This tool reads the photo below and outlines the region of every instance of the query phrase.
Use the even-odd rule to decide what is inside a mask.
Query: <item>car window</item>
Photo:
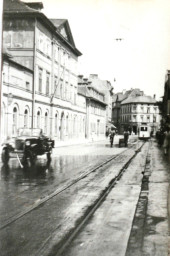
[[[141,131],[147,131],[147,127],[141,127]]]
[[[18,134],[20,136],[39,136],[41,131],[41,129],[19,129]]]

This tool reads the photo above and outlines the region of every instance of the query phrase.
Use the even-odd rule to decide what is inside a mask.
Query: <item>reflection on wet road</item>
[[[56,190],[58,187],[63,185],[70,180],[100,164],[107,159],[114,155],[119,153],[125,149],[116,147],[110,148],[108,144],[99,142],[95,144],[80,146],[72,146],[68,147],[56,148],[53,153],[53,157],[49,166],[47,163],[45,157],[39,157],[35,165],[35,166],[22,169],[19,165],[17,159],[10,159],[9,166],[1,166],[0,185],[0,224],[4,223],[2,222],[10,220],[15,214],[17,214],[37,201]]]

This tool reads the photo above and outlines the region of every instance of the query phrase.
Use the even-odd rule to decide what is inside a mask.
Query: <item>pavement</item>
[[[131,222],[132,228],[132,232],[134,229],[135,233],[131,232],[129,243],[129,252],[128,256],[165,256],[170,255],[170,238],[169,234],[170,220],[170,191],[169,187],[170,175],[170,150],[168,156],[165,156],[163,152],[163,148],[159,147],[154,137],[150,142],[150,146],[148,154],[148,158],[146,160],[146,169],[143,176],[143,181],[142,185],[141,198],[146,198],[145,210],[139,207],[140,199],[136,209],[136,214],[139,218],[139,223],[141,223],[141,219],[143,220],[142,231],[140,235],[142,235],[141,243],[137,244],[140,246],[136,247],[135,246],[134,240],[137,236],[138,232],[142,227],[136,225],[135,219]],[[109,143],[109,138],[103,140],[97,141],[90,141],[86,140],[82,141],[77,141],[77,143],[73,143],[69,141],[62,142],[55,147],[53,152],[55,156],[59,147],[69,146],[73,145],[91,143],[97,143],[102,144]],[[91,202],[98,199],[97,198],[98,195],[93,193],[89,195],[89,188],[87,188],[88,192],[87,195],[91,196]],[[114,146],[118,146],[119,139],[124,137],[120,135],[116,135],[114,141]],[[129,145],[135,142],[137,136],[130,136],[129,141]],[[84,213],[84,205],[76,204],[76,208],[81,207],[83,208],[78,212]],[[101,185],[106,186],[106,183],[99,182],[97,186]],[[52,201],[50,210],[51,208],[56,206]],[[39,209],[40,213],[37,215],[39,219],[39,214],[42,214],[41,208]],[[61,238],[57,232],[57,239]],[[146,179],[148,185],[144,186]],[[80,217],[76,213],[75,218]],[[74,206],[73,213],[76,209],[74,203]],[[68,207],[68,214],[70,210],[70,207]],[[32,216],[30,216],[30,221],[32,221]],[[77,189],[76,193],[81,190]],[[44,254],[40,252],[41,253],[35,256]],[[68,193],[66,197],[68,201]],[[70,226],[66,225],[67,229]],[[50,239],[53,234],[50,234]],[[49,214],[48,218],[52,216]],[[49,208],[49,205],[46,206]],[[72,226],[69,228],[73,228]]]
[[[169,184],[170,180],[170,150],[167,156],[164,155],[163,148],[159,146],[155,138],[151,138],[148,156],[146,160],[146,168],[144,173],[140,196],[136,210],[137,222],[135,218],[133,219],[132,226],[131,234],[129,240],[127,256],[165,256],[170,255],[170,211],[170,188]],[[118,147],[119,139],[124,136],[119,135],[115,137],[114,145]],[[133,143],[137,138],[130,135],[129,144]],[[86,143],[100,143],[102,142],[96,141],[86,141]],[[103,141],[103,143],[107,141],[107,144],[109,139]]]
[[[91,139],[81,138],[76,139],[61,141],[55,141],[55,148],[53,149],[60,147],[69,146],[85,144],[94,144],[101,143],[101,142],[105,144],[106,143],[110,144],[110,140],[108,136],[107,138],[105,137],[100,137],[98,138]],[[118,145],[119,143],[119,139],[122,139],[123,137],[123,135],[115,135],[113,145]],[[137,140],[137,135],[131,135],[133,136],[129,136],[129,142],[130,144]]]
[[[169,187],[170,175],[170,151],[168,156],[165,156],[163,152],[163,148],[158,146],[157,142],[153,137],[150,142],[150,146],[146,163],[145,170],[143,178],[141,191],[138,203],[136,210],[136,214],[133,223],[127,251],[126,256],[165,256],[170,255],[170,239],[169,235],[170,219],[170,191]]]

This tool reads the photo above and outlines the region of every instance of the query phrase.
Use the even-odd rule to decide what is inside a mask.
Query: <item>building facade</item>
[[[92,85],[96,88],[101,92],[104,94],[105,102],[107,102],[106,109],[106,129],[109,129],[112,125],[112,103],[113,89],[114,89],[110,82],[110,81],[100,79],[97,74],[90,74],[88,78]]]
[[[126,129],[127,129],[135,134],[138,134],[139,126],[143,123],[144,123],[150,126],[152,132],[153,132],[154,135],[156,132],[160,127],[160,123],[161,117],[159,107],[155,99],[150,96],[148,96],[142,95],[144,96],[133,97],[129,97],[121,102],[121,110],[120,115],[121,125],[121,129],[122,131]]]
[[[162,117],[163,115],[162,123],[162,127],[167,126],[165,125],[170,125],[170,70],[168,70],[165,78],[164,90],[164,94],[162,104]]]
[[[121,116],[121,102],[129,97],[135,97],[144,95],[143,91],[142,91],[139,89],[132,89],[130,90],[124,90],[121,92],[114,94],[112,100],[112,121],[113,123],[116,127],[118,132],[121,133],[122,133],[124,128],[123,128]]]
[[[102,139],[105,137],[106,125],[106,120],[107,104],[105,100],[105,95],[101,89],[96,88],[96,86],[91,79],[83,78],[82,74],[79,77],[78,86],[79,94],[85,97],[86,99],[86,105],[87,109],[86,114],[86,121],[87,119],[86,126],[86,138],[94,140]]]
[[[68,21],[61,19],[48,19],[41,11],[43,5],[41,2],[33,3],[24,3],[18,0],[5,0],[4,5],[3,38],[3,44],[11,58],[4,59],[3,73],[4,75],[3,79],[2,114],[3,120],[7,120],[8,130],[5,130],[3,136],[15,136],[17,128],[25,126],[42,128],[45,134],[52,136],[57,140],[67,140],[81,137],[85,137],[86,111],[86,99],[82,95],[78,94],[77,78],[78,74],[78,58],[82,53],[76,48]],[[9,98],[12,99],[9,105]]]
[[[10,136],[14,136],[16,134],[17,126],[18,128],[20,123],[24,127],[30,127],[31,123],[32,98],[33,76],[33,71],[12,60],[12,56],[4,52],[3,57],[3,86],[2,91],[3,93],[1,111],[1,135],[2,141],[6,139],[6,137]]]

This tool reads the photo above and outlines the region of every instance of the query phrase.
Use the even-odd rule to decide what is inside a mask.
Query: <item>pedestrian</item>
[[[127,147],[128,143],[129,136],[129,132],[130,131],[126,130],[124,132],[124,139],[125,147]]]
[[[170,127],[167,126],[165,131],[164,134],[164,140],[163,144],[164,154],[167,155],[168,153],[168,152],[170,145]]]
[[[109,130],[107,129],[105,134],[106,138],[107,138],[109,134]]]
[[[110,134],[110,145],[112,148],[114,139],[115,133],[115,131],[113,127],[111,127],[111,130],[109,136]]]

